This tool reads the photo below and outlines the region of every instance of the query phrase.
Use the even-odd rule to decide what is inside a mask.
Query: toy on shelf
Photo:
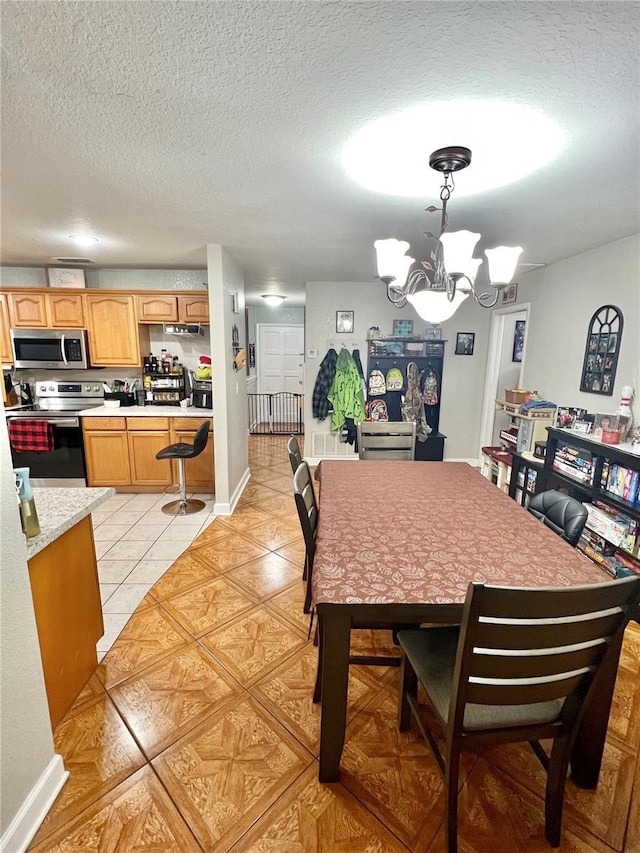
[[[204,355],[200,355],[196,368],[196,378],[199,380],[206,380],[211,379],[212,373],[212,362],[210,357]]]

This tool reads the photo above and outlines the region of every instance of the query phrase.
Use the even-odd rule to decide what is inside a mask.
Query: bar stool
[[[179,499],[169,502],[161,507],[162,513],[182,516],[197,513],[205,507],[205,503],[198,499],[187,499],[186,492],[185,459],[194,458],[203,452],[207,443],[210,424],[206,420],[196,431],[193,444],[181,442],[170,445],[159,451],[156,455],[157,460],[178,459],[179,485]]]

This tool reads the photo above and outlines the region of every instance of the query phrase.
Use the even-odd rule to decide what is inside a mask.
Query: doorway
[[[506,416],[495,408],[495,400],[504,398],[504,389],[521,388],[525,365],[527,334],[527,325],[530,303],[525,303],[518,305],[508,306],[495,310],[492,315],[489,342],[489,349],[486,376],[478,458],[481,458],[481,447],[496,445],[499,432],[505,425],[503,422]]]

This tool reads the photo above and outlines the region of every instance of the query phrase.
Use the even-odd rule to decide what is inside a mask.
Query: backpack
[[[370,372],[368,387],[368,392],[369,396],[380,396],[386,394],[386,385],[384,376],[380,370],[375,369]]]
[[[401,391],[403,387],[404,383],[402,372],[396,367],[391,367],[387,373],[386,380],[386,391]]]
[[[431,368],[424,369],[420,376],[420,386],[422,389],[423,399],[424,405],[436,405],[438,402],[438,383],[437,378],[434,372]]]
[[[386,402],[383,400],[371,400],[366,403],[365,408],[365,420],[374,422],[377,421],[389,421]]]

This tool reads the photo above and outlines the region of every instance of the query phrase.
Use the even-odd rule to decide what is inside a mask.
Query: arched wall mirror
[[[580,387],[581,391],[609,396],[613,396],[613,391],[623,328],[623,317],[620,309],[612,305],[604,305],[593,314],[589,324]]]

